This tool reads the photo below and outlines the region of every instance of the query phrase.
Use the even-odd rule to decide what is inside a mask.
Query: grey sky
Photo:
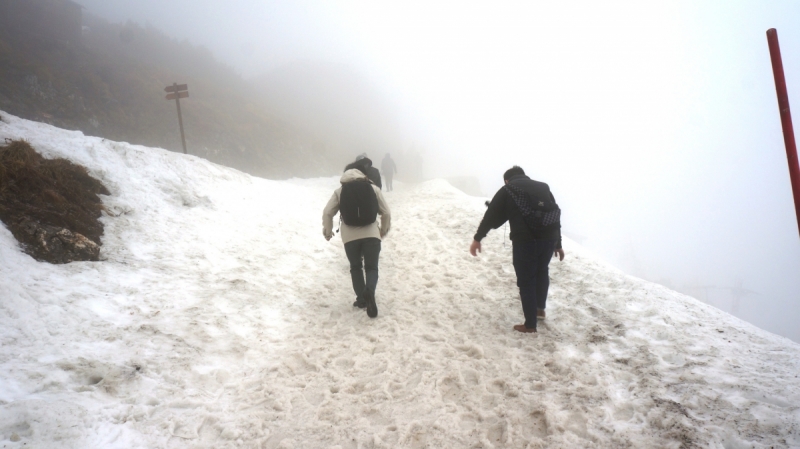
[[[559,2],[270,2],[251,0],[220,1],[82,0],[88,10],[111,19],[151,23],[171,35],[208,46],[221,59],[249,78],[297,60],[320,60],[348,64],[364,74],[390,98],[414,112],[406,118],[421,130],[401,145],[425,147],[428,176],[478,175],[488,196],[499,187],[503,170],[519,163],[533,177],[549,183],[564,210],[564,229],[603,257],[632,274],[672,285],[730,312],[734,297],[729,288],[738,286],[759,293],[743,296],[736,315],[761,327],[800,341],[800,239],[795,218],[765,33],[771,27],[778,28],[792,106],[800,107],[800,5],[797,1]]]

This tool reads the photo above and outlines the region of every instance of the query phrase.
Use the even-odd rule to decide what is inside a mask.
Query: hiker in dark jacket
[[[346,216],[342,197],[345,186],[351,183],[364,183],[374,192],[374,200],[377,200],[377,215],[380,215],[380,224],[377,220],[363,226],[351,226],[344,222],[340,223],[341,236],[344,244],[345,252],[350,264],[351,281],[354,291],[357,296],[353,307],[365,308],[369,317],[375,318],[378,313],[375,297],[375,293],[378,281],[378,265],[381,248],[381,240],[386,236],[390,229],[390,210],[379,188],[370,182],[364,172],[366,166],[360,161],[347,166],[340,180],[342,186],[335,190],[323,212],[323,236],[329,241],[333,236],[333,217],[340,211],[344,221]]]
[[[393,177],[397,170],[395,162],[391,157],[389,153],[387,153],[381,163],[381,172],[386,181],[387,186],[386,191],[388,192],[393,190],[392,183]]]
[[[375,167],[373,167],[372,162],[367,156],[366,153],[363,153],[356,157],[356,161],[363,170],[370,181],[374,184],[380,189],[382,189],[381,176],[380,171]]]
[[[526,222],[519,207],[512,196],[512,191],[523,192],[529,199],[537,201],[542,200],[555,204],[555,200],[547,184],[530,179],[519,166],[515,166],[505,172],[504,177],[505,186],[496,193],[488,207],[470,246],[470,253],[475,257],[481,250],[481,241],[491,229],[497,229],[507,221],[510,223],[510,237],[513,249],[513,263],[517,279],[525,320],[524,324],[514,326],[514,330],[526,333],[537,333],[537,319],[544,319],[549,282],[548,265],[554,254],[562,261],[564,257],[561,240],[560,223],[543,229],[532,230]]]

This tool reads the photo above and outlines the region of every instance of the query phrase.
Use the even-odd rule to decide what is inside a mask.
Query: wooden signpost
[[[186,144],[180,104],[180,98],[189,98],[188,88],[187,84],[178,85],[177,83],[173,83],[173,85],[165,87],[165,92],[167,92],[166,99],[169,100],[175,100],[176,102],[181,136],[184,154],[187,154]]]

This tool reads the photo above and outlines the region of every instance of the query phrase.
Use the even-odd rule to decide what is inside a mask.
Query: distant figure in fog
[[[393,190],[392,184],[392,180],[394,175],[397,171],[395,161],[391,157],[389,153],[387,153],[382,161],[381,166],[381,171],[383,176],[386,180],[387,187],[386,191],[388,192]]]
[[[549,280],[548,266],[555,253],[562,261],[564,257],[561,238],[560,211],[547,184],[530,179],[518,165],[504,172],[504,185],[495,195],[489,204],[470,247],[470,253],[475,257],[481,250],[481,241],[491,229],[496,229],[508,221],[510,225],[510,238],[512,242],[513,264],[515,271],[526,323],[513,326],[514,330],[525,333],[537,333],[537,319],[544,319]]]
[[[356,162],[362,162],[361,166],[369,180],[374,184],[380,189],[382,189],[381,176],[380,171],[376,168],[372,166],[372,161],[367,157],[366,153],[362,153],[356,157]]]
[[[333,218],[338,212],[341,218],[340,229],[346,255],[350,264],[350,271],[353,290],[357,296],[353,306],[365,310],[370,318],[375,318],[378,313],[375,296],[378,279],[378,265],[382,239],[386,236],[390,229],[390,210],[382,195],[381,190],[367,178],[366,172],[371,163],[366,157],[359,160],[347,166],[340,180],[341,185],[332,195],[323,212],[323,235],[327,241],[333,237]],[[380,224],[377,222],[380,215]]]

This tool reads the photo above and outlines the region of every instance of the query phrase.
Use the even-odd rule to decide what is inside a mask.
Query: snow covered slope
[[[86,167],[109,188],[102,263],[42,264],[25,255],[5,227],[0,227],[0,443],[5,448],[425,448],[743,448],[800,447],[800,345],[754,327],[694,299],[626,275],[598,261],[567,240],[568,259],[551,264],[552,285],[547,318],[537,339],[510,330],[521,318],[510,255],[499,230],[490,234],[478,259],[466,251],[483,210],[482,199],[466,196],[442,181],[399,187],[386,195],[393,212],[393,229],[382,248],[377,320],[353,308],[347,263],[339,237],[327,243],[321,235],[321,211],[338,181],[334,178],[279,182],[257,179],[194,157],[98,139],[1,114],[0,138],[25,138],[47,157],[65,157]]]

